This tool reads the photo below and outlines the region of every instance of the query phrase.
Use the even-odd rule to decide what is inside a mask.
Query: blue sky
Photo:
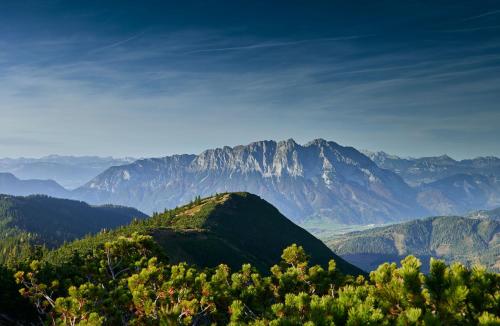
[[[293,138],[300,143],[321,137],[361,149],[382,150],[404,156],[436,155],[446,153],[456,158],[500,154],[500,3],[496,1],[230,1],[52,1],[1,1],[0,6],[0,156],[39,156],[52,153],[84,155],[89,154],[123,156],[160,156],[176,153],[197,153],[207,148],[248,143],[256,140]]]

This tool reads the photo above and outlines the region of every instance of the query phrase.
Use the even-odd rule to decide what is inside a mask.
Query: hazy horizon
[[[227,146],[232,147],[249,145],[249,144],[262,141],[274,141],[278,142],[288,140],[286,139],[263,139],[261,140],[257,140],[246,143],[227,144],[225,145],[215,146],[206,148],[198,152],[179,152],[155,155],[147,156],[140,156],[126,155],[118,156],[108,155],[86,154],[71,153],[67,154],[51,153],[38,156],[0,156],[0,159],[33,159],[37,160],[54,156],[69,157],[82,158],[86,157],[91,158],[93,157],[98,158],[123,159],[128,159],[137,160],[151,158],[159,158],[174,155],[198,155],[207,150],[222,148]],[[495,157],[499,158],[500,156],[492,155],[484,155],[468,157],[454,157],[446,153],[440,153],[432,155],[416,156],[408,155],[410,156],[400,155],[380,149],[357,148],[348,144],[343,144],[330,139],[324,139],[327,141],[333,141],[344,147],[353,147],[362,153],[366,151],[373,152],[383,152],[389,155],[394,155],[404,159],[414,159],[428,157],[448,156],[457,161],[469,159],[473,159],[483,157]],[[303,146],[309,142],[319,138],[310,139],[303,142],[298,141],[292,138],[287,139],[292,139],[298,144]]]

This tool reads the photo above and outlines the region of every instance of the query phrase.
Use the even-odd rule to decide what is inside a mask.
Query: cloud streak
[[[483,26],[467,28],[456,29],[448,30],[443,30],[442,32],[450,33],[465,32],[472,32],[486,30],[499,29],[500,27],[500,25],[495,25],[491,26]]]
[[[500,14],[500,10],[493,10],[491,11],[485,12],[485,13],[473,16],[467,18],[462,20],[462,21],[466,22],[465,21],[477,20],[475,19],[483,18],[488,16]]]
[[[94,54],[123,45],[132,41],[138,39],[144,35],[145,35],[146,31],[142,31],[142,32],[136,34],[129,37],[112,43],[98,48],[94,49],[89,52],[90,54]]]
[[[309,39],[296,41],[278,42],[279,41],[272,42],[260,43],[241,46],[214,48],[203,49],[190,51],[185,54],[205,53],[216,52],[234,51],[251,50],[267,48],[285,47],[310,43],[324,42],[328,42],[345,41],[359,39],[374,36],[376,35],[352,35],[354,36],[333,37],[329,38]]]

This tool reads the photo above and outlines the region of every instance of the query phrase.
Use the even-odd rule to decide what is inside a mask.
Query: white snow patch
[[[125,180],[130,180],[130,173],[126,170],[125,169],[122,173],[122,178]]]
[[[372,174],[370,170],[363,168],[361,169],[366,176],[368,176],[369,181],[372,183],[376,182],[377,180],[377,178]]]

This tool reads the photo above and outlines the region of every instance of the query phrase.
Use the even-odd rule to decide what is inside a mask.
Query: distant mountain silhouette
[[[17,178],[17,177],[10,173],[0,173],[0,193],[13,195],[22,196],[37,194],[42,194],[50,196],[64,198],[70,197],[70,192],[64,188],[56,182],[52,180],[21,180]]]
[[[40,158],[15,158],[17,159],[6,158],[0,159],[0,172],[6,172],[11,173],[21,179],[50,179],[56,181],[64,187],[70,189],[76,188],[84,184],[89,180],[110,167],[129,163],[135,160],[130,158],[117,159],[109,157],[85,156],[76,157],[70,156],[51,155]]]

